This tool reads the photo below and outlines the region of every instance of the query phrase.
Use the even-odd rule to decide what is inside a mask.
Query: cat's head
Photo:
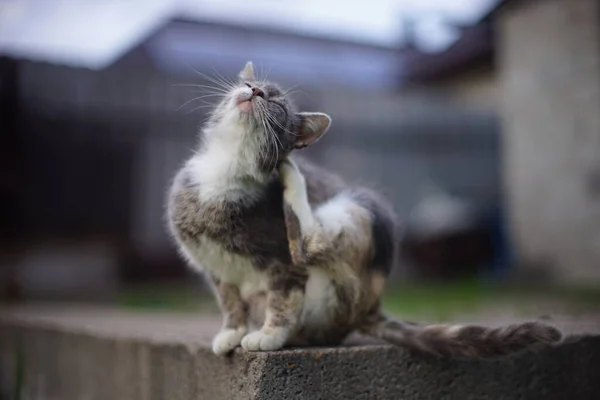
[[[319,140],[329,128],[331,119],[327,114],[315,112],[299,112],[287,94],[275,83],[258,79],[255,74],[252,62],[248,62],[240,73],[236,83],[228,87],[224,98],[212,113],[209,123],[211,136],[228,136],[223,144],[235,142],[241,144],[244,157],[255,157],[260,168],[267,172],[274,170],[291,151],[309,146]]]

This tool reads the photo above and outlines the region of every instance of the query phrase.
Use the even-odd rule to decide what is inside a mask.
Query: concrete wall
[[[564,332],[578,334],[557,345],[490,360],[438,358],[405,349],[356,338],[348,346],[286,349],[281,351],[249,353],[238,349],[231,357],[216,357],[210,349],[210,340],[221,324],[218,319],[171,313],[137,313],[91,307],[38,305],[0,309],[0,398],[81,400],[235,400],[324,399],[383,400],[412,399],[482,400],[537,399],[552,400],[597,398],[600,387],[596,371],[600,370],[600,337],[589,320],[582,324],[574,324],[575,320],[555,321]],[[503,324],[496,320],[493,325]]]
[[[553,266],[559,280],[565,282],[600,283],[600,2],[596,0],[541,0],[513,2],[498,14],[499,69],[503,103],[503,111],[506,191],[511,212],[512,229],[523,261],[541,262]]]

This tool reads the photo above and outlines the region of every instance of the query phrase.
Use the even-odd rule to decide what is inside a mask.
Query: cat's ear
[[[296,138],[295,148],[300,149],[309,146],[316,142],[326,133],[329,128],[331,123],[331,119],[327,114],[315,112],[301,112],[296,115],[300,118],[300,123],[298,131],[298,135]]]
[[[255,79],[253,64],[251,61],[248,61],[245,66],[239,74],[239,78],[244,81],[254,81]]]

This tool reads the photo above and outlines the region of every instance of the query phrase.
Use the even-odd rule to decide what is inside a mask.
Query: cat
[[[167,216],[169,230],[182,255],[194,270],[203,272],[215,295],[223,315],[223,326],[212,342],[213,353],[226,356],[239,346],[248,351],[270,351],[289,346],[332,346],[341,344],[350,333],[357,332],[389,342],[440,356],[483,357],[502,355],[539,343],[549,344],[561,340],[561,333],[555,327],[536,322],[529,322],[496,329],[469,325],[421,325],[389,319],[381,311],[381,296],[397,252],[398,233],[397,218],[390,204],[375,191],[350,186],[337,176],[292,153],[317,142],[329,129],[331,118],[320,112],[298,112],[289,97],[277,84],[255,78],[252,62],[248,62],[239,75],[239,81],[229,86],[202,129],[201,143],[193,155],[176,174],[168,193]]]

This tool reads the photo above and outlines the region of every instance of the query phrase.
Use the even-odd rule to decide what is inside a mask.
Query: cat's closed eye
[[[270,100],[269,99],[269,103],[273,104],[277,106],[287,115],[287,111],[285,107],[280,103],[276,101]]]
[[[282,94],[282,92],[276,87],[272,85],[267,85],[265,88],[266,92],[268,93],[270,98],[280,97]]]

